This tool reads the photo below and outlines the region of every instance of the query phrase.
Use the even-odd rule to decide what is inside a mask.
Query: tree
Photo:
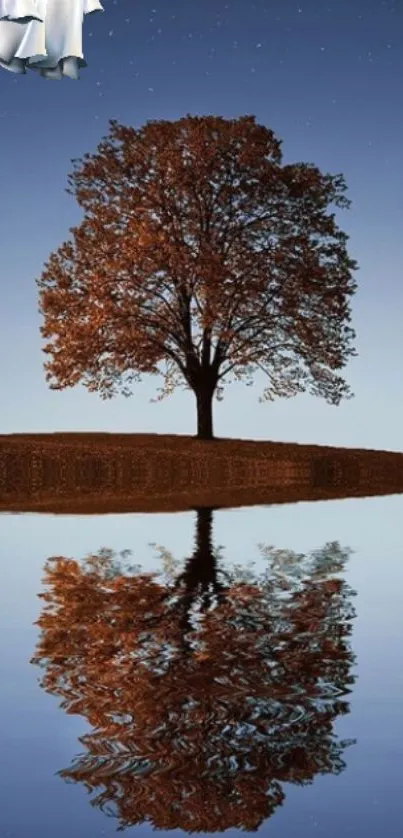
[[[261,369],[269,379],[260,401],[293,396],[307,390],[335,405],[352,393],[338,372],[354,354],[349,302],[357,287],[352,277],[357,263],[347,255],[347,235],[339,229],[330,207],[348,208],[344,176],[324,174],[311,163],[282,164],[281,143],[270,129],[256,123],[254,115],[229,120],[212,116],[188,116],[177,121],[150,121],[138,130],[111,120],[109,135],[100,142],[96,152],[74,160],[68,190],[84,211],[82,223],[70,230],[72,237],[51,254],[38,281],[40,310],[44,320],[40,334],[51,341],[42,350],[52,358],[44,366],[51,389],[62,389],[80,383],[108,399],[120,391],[131,396],[130,384],[144,373],[163,374],[164,384],[156,401],[163,399],[179,384],[196,394],[198,438],[213,439],[212,402],[214,392],[221,400],[224,380],[231,375],[252,385],[252,374]]]
[[[196,550],[181,569],[164,548],[158,548],[163,562],[163,573],[143,573],[140,566],[127,572],[107,549],[81,563],[56,557],[46,562],[44,608],[38,622],[41,632],[33,662],[43,667],[42,688],[59,698],[64,711],[85,717],[91,728],[80,740],[83,750],[70,767],[58,772],[64,780],[82,783],[91,794],[91,804],[118,818],[120,829],[146,822],[158,829],[181,829],[188,832],[216,832],[236,827],[251,831],[257,829],[285,801],[284,783],[307,785],[319,774],[339,774],[344,768],[343,752],[352,740],[340,740],[332,729],[337,716],[350,712],[347,697],[355,678],[350,672],[354,660],[349,641],[354,613],[350,600],[353,592],[339,576],[351,552],[332,542],[306,556],[259,545],[267,557],[268,569],[259,576],[252,567],[224,567],[211,542],[212,510],[197,511]]]

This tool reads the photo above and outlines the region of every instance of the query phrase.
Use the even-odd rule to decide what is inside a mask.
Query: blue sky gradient
[[[65,192],[72,159],[92,151],[107,132],[109,118],[138,126],[151,119],[177,120],[188,113],[221,115],[230,118],[252,113],[283,141],[284,162],[303,161],[315,163],[324,171],[344,174],[353,208],[337,218],[350,237],[349,252],[359,263],[358,290],[352,305],[359,357],[351,361],[344,373],[356,397],[335,407],[308,395],[261,405],[257,401],[266,383],[263,374],[256,375],[254,387],[235,382],[225,389],[223,403],[214,402],[215,435],[401,450],[403,421],[402,237],[403,193],[401,82],[403,77],[403,5],[395,0],[341,0],[332,7],[317,0],[255,0],[186,0],[170,0],[154,5],[143,0],[104,0],[105,13],[85,19],[83,53],[88,64],[79,81],[42,79],[32,72],[19,77],[0,69],[0,177],[2,198],[0,216],[0,382],[3,403],[0,433],[66,430],[177,433],[196,433],[195,401],[192,392],[181,390],[157,405],[149,402],[163,381],[146,375],[128,400],[121,396],[107,403],[81,386],[61,392],[50,391],[44,379],[36,281],[50,252],[68,238],[68,229],[82,219],[75,200]]]

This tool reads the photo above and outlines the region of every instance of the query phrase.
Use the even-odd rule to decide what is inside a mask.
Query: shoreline
[[[8,443],[13,444],[56,444],[101,445],[105,447],[108,443],[112,446],[123,445],[133,447],[152,447],[156,450],[165,450],[179,447],[188,449],[190,446],[194,449],[211,447],[211,451],[221,448],[228,451],[237,449],[237,453],[243,454],[252,453],[270,454],[283,453],[291,454],[296,453],[344,452],[352,454],[369,454],[403,456],[403,452],[380,449],[373,449],[339,446],[324,445],[309,443],[286,442],[274,440],[259,440],[225,437],[216,437],[212,440],[202,440],[190,435],[146,433],[77,432],[51,432],[0,434],[0,448]]]
[[[50,434],[20,434],[0,435],[0,512],[35,512],[59,514],[100,514],[126,512],[162,512],[185,511],[202,507],[223,508],[256,505],[265,505],[403,493],[403,452],[311,445],[283,442],[219,438],[209,441],[178,435],[59,432]]]

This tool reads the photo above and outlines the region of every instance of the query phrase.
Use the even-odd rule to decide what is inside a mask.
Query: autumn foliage
[[[347,255],[347,235],[339,229],[330,207],[348,208],[343,175],[322,174],[316,166],[304,163],[282,164],[281,143],[269,128],[257,124],[253,115],[234,119],[188,116],[177,121],[152,121],[137,129],[111,121],[109,135],[100,142],[96,152],[74,161],[74,171],[69,177],[69,190],[85,213],[82,222],[71,230],[72,237],[50,255],[38,284],[43,337],[49,340],[43,350],[50,358],[45,366],[47,380],[54,390],[81,384],[107,398],[118,392],[131,395],[131,383],[145,373],[164,375],[161,399],[180,384],[196,396],[199,438],[212,438],[212,397],[222,397],[223,382],[232,376],[252,384],[252,374],[262,370],[268,381],[262,399],[293,396],[307,390],[335,405],[351,392],[339,372],[353,354],[349,299],[357,288],[352,276],[357,264]]]
[[[209,531],[208,510],[199,514],[197,548],[180,573],[165,552],[165,573],[147,574],[134,567],[126,575],[107,549],[81,563],[57,556],[46,562],[44,608],[38,622],[41,633],[33,662],[43,667],[42,687],[59,698],[65,712],[84,716],[92,730],[80,738],[83,751],[69,768],[59,771],[64,779],[82,783],[91,794],[91,803],[117,818],[121,828],[147,822],[157,829],[214,832],[236,827],[255,831],[285,799],[284,783],[308,784],[320,773],[338,773],[344,769],[343,752],[349,741],[340,741],[332,731],[336,716],[349,712],[346,696],[354,679],[351,673],[353,658],[348,638],[353,614],[350,591],[338,575],[349,553],[332,543],[308,557],[266,548],[269,570],[259,576],[250,569],[225,569],[211,552],[206,570]]]

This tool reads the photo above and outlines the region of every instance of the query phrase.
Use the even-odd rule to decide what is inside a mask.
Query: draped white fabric
[[[39,14],[38,7],[38,0],[0,0],[0,19],[5,18],[11,20],[28,19],[42,19]]]
[[[84,15],[104,10],[99,0],[0,0],[0,67],[18,73],[25,73],[27,69],[33,69],[45,78],[59,79],[66,75],[76,80],[79,76],[79,69],[86,66],[82,48],[82,31]]]

